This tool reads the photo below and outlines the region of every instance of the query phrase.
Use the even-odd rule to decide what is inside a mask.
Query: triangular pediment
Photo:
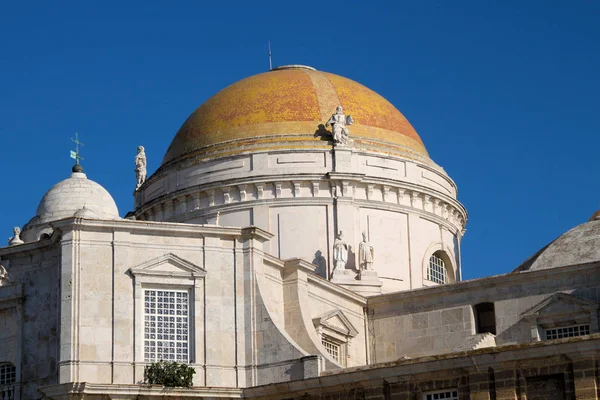
[[[585,299],[579,298],[567,293],[555,293],[555,294],[537,304],[523,313],[522,316],[526,317],[535,316],[539,318],[542,317],[554,316],[570,314],[585,313],[589,313],[591,309],[598,309],[598,303]]]
[[[349,320],[341,310],[336,309],[325,313],[313,319],[313,323],[315,327],[322,326],[349,337],[353,337],[357,335],[358,331]]]
[[[129,272],[133,275],[175,275],[198,276],[202,277],[206,275],[206,270],[189,261],[171,253],[168,253],[153,259],[151,259],[129,269]]]

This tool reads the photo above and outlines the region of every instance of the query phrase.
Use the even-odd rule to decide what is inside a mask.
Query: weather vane
[[[72,142],[76,143],[76,150],[74,151],[70,150],[70,158],[74,159],[76,160],[76,164],[79,165],[79,161],[84,159],[79,154],[79,146],[84,146],[84,142],[83,144],[79,139],[77,131],[75,134],[75,139],[71,138]]]

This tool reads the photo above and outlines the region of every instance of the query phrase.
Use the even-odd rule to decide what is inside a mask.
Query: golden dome
[[[423,143],[415,130],[404,116],[386,99],[359,83],[337,75],[318,71],[310,67],[292,65],[276,68],[271,71],[252,76],[237,82],[213,96],[191,114],[176,134],[163,160],[163,165],[183,156],[197,156],[216,147],[239,148],[262,141],[266,141],[291,144],[301,136],[303,141],[309,140],[309,145],[319,147],[325,145],[318,133],[339,104],[343,107],[344,113],[352,115],[355,123],[349,128],[351,137],[358,146],[371,143],[392,148],[397,152],[413,154],[421,158],[428,155]]]

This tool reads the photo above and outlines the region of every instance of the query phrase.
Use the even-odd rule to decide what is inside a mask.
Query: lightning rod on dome
[[[273,70],[272,69],[272,55],[270,43],[270,39],[268,42],[268,48],[269,66],[269,71]]]

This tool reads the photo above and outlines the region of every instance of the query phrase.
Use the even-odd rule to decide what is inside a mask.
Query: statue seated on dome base
[[[354,121],[351,115],[347,115],[343,114],[343,109],[341,105],[336,108],[336,113],[331,115],[331,117],[327,122],[325,126],[326,127],[332,126],[332,134],[334,146],[348,146],[350,141],[349,136],[349,131],[347,126],[352,125]]]

